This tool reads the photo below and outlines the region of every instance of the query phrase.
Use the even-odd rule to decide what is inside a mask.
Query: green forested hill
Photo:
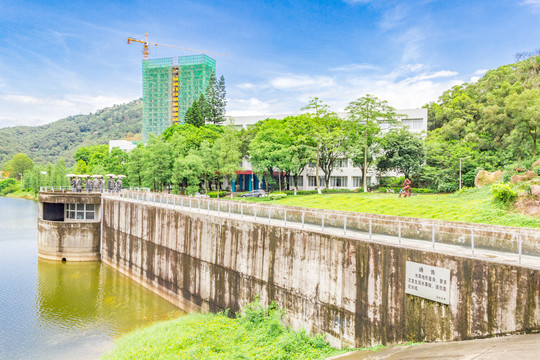
[[[539,158],[540,106],[540,55],[535,55],[514,64],[505,65],[489,71],[475,83],[466,83],[452,88],[444,92],[437,101],[428,105],[428,132],[426,140],[427,158],[421,174],[421,183],[426,187],[435,187],[442,191],[453,191],[459,188],[458,178],[460,159],[464,159],[463,164],[463,183],[467,186],[474,186],[474,177],[482,168],[489,171],[500,170],[511,170],[517,167],[528,169]]]
[[[73,164],[75,151],[80,147],[107,143],[112,139],[120,139],[141,132],[142,122],[142,100],[136,100],[126,104],[118,105],[103,109],[91,114],[71,116],[42,126],[24,126],[4,128],[0,128],[0,166],[16,153],[24,153],[37,163],[57,162],[59,158],[63,157],[68,165]]]

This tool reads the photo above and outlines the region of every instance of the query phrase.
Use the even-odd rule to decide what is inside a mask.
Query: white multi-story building
[[[361,169],[353,165],[352,159],[343,158],[338,160],[331,175],[330,180],[329,188],[346,188],[352,190],[362,187]],[[411,132],[420,133],[427,132],[427,109],[422,108],[418,109],[399,109],[395,111],[399,114],[404,114],[399,119]],[[259,178],[252,170],[251,165],[248,160],[243,160],[242,167],[244,170],[237,172],[238,176],[235,182],[235,191],[249,191],[253,189],[265,188],[264,180]],[[242,129],[268,118],[275,119],[279,119],[298,114],[284,114],[280,115],[242,116],[230,117],[238,130]],[[306,167],[298,179],[298,190],[312,190],[316,189],[316,167],[311,165]],[[367,180],[368,186],[378,185],[375,168],[368,169]],[[325,188],[324,172],[319,168],[320,186]],[[339,116],[345,118],[347,113],[338,113]],[[289,179],[289,184],[293,184],[293,179]],[[278,176],[278,172],[275,172],[274,176]],[[383,124],[383,131],[386,130]]]

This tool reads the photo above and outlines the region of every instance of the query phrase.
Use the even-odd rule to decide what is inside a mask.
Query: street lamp
[[[459,159],[460,163],[459,174],[459,189],[461,192],[462,186],[462,160],[467,159],[472,157],[470,156],[466,156],[468,157],[461,158]]]

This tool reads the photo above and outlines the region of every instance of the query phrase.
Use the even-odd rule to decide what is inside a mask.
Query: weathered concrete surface
[[[67,222],[63,221],[49,221],[43,219],[43,203],[82,204],[92,204],[97,205],[101,204],[101,194],[91,193],[77,193],[69,192],[65,193],[53,192],[40,192],[39,197],[38,226],[38,256],[42,258],[51,260],[84,261],[99,261],[100,257],[101,223],[97,212],[95,221],[88,220]]]
[[[540,359],[540,334],[528,334],[524,335],[514,335],[482,339],[452,342],[446,343],[433,343],[410,346],[398,346],[386,348],[378,351],[357,351],[347,354],[330,358],[327,360],[383,360],[435,359],[506,360],[514,359],[527,360],[535,360]]]
[[[84,261],[100,261],[100,236],[101,230],[99,221],[93,222],[60,222],[38,219],[38,256],[42,258],[51,260]]]
[[[263,301],[276,300],[279,305],[287,310],[287,321],[296,329],[303,327],[315,333],[324,333],[333,345],[367,346],[379,343],[388,344],[415,341],[457,340],[540,329],[540,273],[533,269],[377,243],[359,241],[312,231],[285,228],[199,213],[190,213],[151,205],[104,198],[102,260],[118,269],[182,307],[189,309],[197,308],[214,311],[230,308],[232,314],[259,294]],[[450,306],[405,294],[405,264],[408,260],[451,269]]]

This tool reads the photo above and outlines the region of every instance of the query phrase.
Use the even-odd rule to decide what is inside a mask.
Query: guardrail
[[[316,229],[323,232],[337,229],[344,235],[361,233],[371,240],[373,235],[393,237],[400,246],[403,240],[417,240],[431,243],[432,250],[441,244],[458,246],[468,249],[470,255],[475,257],[475,250],[485,250],[518,254],[520,264],[523,255],[540,256],[540,229],[520,228],[490,225],[411,218],[320,209],[310,209],[239,201],[215,199],[136,191],[123,191],[119,193],[111,193],[112,197],[133,201],[145,202],[176,209],[212,213],[219,216],[239,215],[243,219],[282,225],[296,225],[302,228]]]
[[[64,193],[67,192],[74,192],[72,186],[45,186],[40,188],[39,192],[60,192]],[[129,188],[124,188],[120,191],[133,191],[150,192],[150,188],[144,187],[127,187]],[[119,192],[116,190],[107,190],[109,189],[87,191],[87,189],[82,189],[80,193],[110,193],[115,192],[113,193]]]

